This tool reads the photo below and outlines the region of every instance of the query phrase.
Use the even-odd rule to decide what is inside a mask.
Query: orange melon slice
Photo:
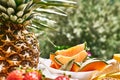
[[[51,67],[57,69],[58,69],[62,66],[56,63],[57,62],[52,62],[50,66]]]
[[[80,44],[67,49],[63,50],[59,50],[55,52],[55,54],[60,55],[66,56],[70,56],[70,57],[77,54],[78,53],[82,51],[86,48],[86,43],[82,43],[84,44]]]
[[[72,60],[68,62],[68,63],[61,66],[60,70],[69,71],[70,71],[74,62],[74,59],[72,59]]]
[[[50,54],[50,60],[52,61],[50,67],[57,69],[58,69],[62,66],[58,64],[55,60],[55,58],[56,54]]]
[[[62,66],[60,65],[54,61],[53,63],[55,67],[52,68],[58,69]]]
[[[60,55],[55,56],[55,60],[57,63],[62,65],[68,63],[70,60],[75,59],[75,62],[81,62],[86,59],[86,58],[88,54],[84,49],[83,51],[82,51],[75,55],[71,57]]]
[[[106,66],[108,65],[105,61],[99,60],[89,60],[85,62],[81,65],[81,69],[78,71],[91,71],[96,70],[100,71],[101,70]]]
[[[56,69],[56,67],[55,63],[52,62],[50,66],[51,67]]]
[[[80,65],[79,63],[75,62],[74,63],[72,66],[71,71],[74,72],[78,72],[79,71],[81,66]]]
[[[56,55],[57,54],[51,53],[49,58],[50,58],[51,61],[54,61],[54,59]]]

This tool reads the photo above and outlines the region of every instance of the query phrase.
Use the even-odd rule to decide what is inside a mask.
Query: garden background
[[[48,14],[52,16],[47,16],[52,19],[50,22],[50,20],[48,21],[43,19],[43,22],[47,23],[49,26],[48,28],[44,28],[44,26],[38,29],[32,29],[35,33],[37,37],[39,40],[41,53],[41,57],[48,58],[50,53],[54,53],[58,48],[60,49],[72,47],[72,46],[86,42],[87,42],[87,46],[92,55],[91,57],[99,58],[104,59],[111,59],[113,54],[116,53],[120,53],[120,0],[74,0],[78,3],[77,4],[75,7],[67,8],[61,8],[65,10],[62,12],[67,14],[67,16],[61,16],[50,14]]]

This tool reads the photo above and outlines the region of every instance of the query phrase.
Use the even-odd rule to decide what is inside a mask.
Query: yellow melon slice
[[[100,71],[101,70],[106,66],[109,64],[104,61],[100,60],[89,60],[85,62],[81,65],[81,69],[78,71],[91,71],[96,70]]]
[[[120,72],[114,72],[116,73],[103,74],[91,80],[120,80]]]
[[[116,61],[120,62],[120,54],[114,54],[113,57],[113,59],[118,60]]]
[[[70,57],[77,54],[78,53],[82,51],[86,48],[86,43],[82,43],[84,44],[80,44],[67,49],[63,50],[59,50],[55,52],[55,54],[60,55],[66,56],[70,56]]]
[[[120,79],[120,72],[114,72],[116,73],[112,73],[105,75],[108,77],[117,78],[115,79]]]
[[[70,60],[75,59],[75,62],[81,62],[86,59],[86,58],[88,54],[84,49],[83,51],[82,51],[75,55],[71,57],[60,55],[55,56],[55,60],[57,63],[62,65],[68,63]]]

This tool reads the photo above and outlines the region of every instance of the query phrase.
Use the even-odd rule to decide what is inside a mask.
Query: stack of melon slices
[[[109,65],[104,61],[100,60],[95,60],[93,59],[89,60],[87,59],[88,55],[87,51],[85,50],[86,48],[86,43],[84,43],[82,44],[76,45],[67,49],[63,50],[56,51],[55,53],[51,54],[50,55],[51,64],[50,67],[57,69],[68,71],[77,72],[89,71],[98,70],[102,70],[105,66]]]

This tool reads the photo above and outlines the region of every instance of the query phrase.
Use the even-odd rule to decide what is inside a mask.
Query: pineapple
[[[30,27],[33,21],[33,19],[35,23],[34,16],[35,14],[40,15],[40,9],[35,12],[39,12],[37,13],[34,12],[39,8],[41,8],[40,5],[40,4],[44,7],[42,8],[47,8],[44,6],[49,5],[47,6],[53,5],[57,5],[57,0],[55,1],[56,0],[51,1],[47,0],[11,0],[0,0],[0,80],[8,75],[9,72],[13,71],[17,67],[21,65],[21,66],[28,67],[36,68],[38,64],[39,60],[40,53],[39,46],[38,42],[34,34],[35,33],[29,32],[28,27],[28,26]],[[58,0],[59,5],[58,6],[71,6],[68,4],[62,4],[64,3],[68,3],[72,4],[74,3],[70,1]],[[47,10],[45,10],[41,9],[44,13],[46,11],[47,13]],[[56,11],[55,13],[58,14]],[[50,11],[49,9],[48,12]],[[54,13],[53,11],[51,12]]]
[[[39,45],[37,39],[36,39],[34,34],[28,31],[27,26],[30,25],[30,20],[32,17],[33,5],[34,5],[32,0],[31,1],[27,0],[26,1],[22,0],[0,0],[0,34],[0,76],[1,78],[6,77],[8,73],[15,69],[19,66],[21,65],[22,66],[36,68],[38,64],[39,55],[40,55]]]

